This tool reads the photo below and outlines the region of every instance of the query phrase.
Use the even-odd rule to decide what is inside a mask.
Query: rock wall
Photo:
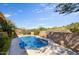
[[[47,38],[54,41],[56,43],[65,47],[69,48],[78,53],[79,53],[79,33],[75,33],[63,32],[54,32],[50,31],[52,32],[47,33]]]

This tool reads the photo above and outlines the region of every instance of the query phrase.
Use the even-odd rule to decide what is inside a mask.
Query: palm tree
[[[11,36],[12,32],[14,32],[16,27],[12,21],[8,19],[6,19],[7,24],[7,28],[6,29],[8,30],[6,30],[9,36]]]
[[[3,31],[8,33],[8,36],[12,36],[12,33],[16,27],[12,21],[7,18],[5,18],[3,14],[0,12],[0,24],[2,28]]]
[[[0,41],[1,39],[0,44],[0,52],[7,52],[8,48],[9,50],[10,44],[10,43],[12,39],[16,33],[14,32],[16,31],[14,31],[16,27],[12,21],[5,18],[3,14],[0,12],[0,27],[2,30],[2,32],[6,32],[8,35],[9,36],[5,37],[4,33],[2,37],[1,35],[1,37]],[[4,53],[0,53],[1,54],[6,54]],[[13,32],[14,34],[14,35],[12,34]]]

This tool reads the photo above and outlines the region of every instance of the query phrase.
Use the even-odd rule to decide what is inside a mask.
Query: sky
[[[79,22],[79,12],[75,13],[67,14],[69,15],[60,14],[56,12],[54,12],[55,8],[55,6],[58,4],[54,4],[40,3],[0,3],[0,12],[2,12],[5,16],[6,17],[13,21],[14,22],[16,26],[22,28],[20,27],[24,28],[22,27],[30,29],[33,28],[46,27],[46,28],[51,27],[58,26],[56,27],[65,26],[67,25],[75,22]]]

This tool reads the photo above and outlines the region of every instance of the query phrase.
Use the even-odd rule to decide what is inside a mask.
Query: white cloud
[[[39,6],[43,8],[37,9],[35,9],[34,12],[39,13],[47,12],[51,12],[52,10],[52,13],[54,9],[56,5],[57,4],[45,3],[40,3]]]
[[[52,6],[48,6],[43,9],[46,11],[53,11],[53,7]]]
[[[39,9],[34,9],[33,12],[37,13],[41,13],[43,11]]]
[[[39,5],[42,7],[45,7],[49,4],[47,3],[40,3]]]
[[[44,23],[39,23],[41,24],[37,24],[36,27],[39,27],[37,28],[42,27],[48,26]]]
[[[46,5],[43,9],[43,11],[48,12],[53,11],[54,7],[54,4],[50,4]]]
[[[4,14],[5,17],[10,17],[12,15],[10,14]]]
[[[45,26],[47,24],[41,23],[40,22],[39,26]]]
[[[36,13],[41,13],[42,11],[38,9],[34,11],[36,11]]]
[[[48,20],[48,18],[41,18],[38,20]]]

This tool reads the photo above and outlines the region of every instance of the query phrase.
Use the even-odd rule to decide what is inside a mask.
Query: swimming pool
[[[48,41],[44,39],[33,36],[27,36],[25,37],[21,37],[20,39],[20,43],[19,44],[20,48],[25,49],[23,48],[27,47],[27,49],[37,49],[48,45]]]

